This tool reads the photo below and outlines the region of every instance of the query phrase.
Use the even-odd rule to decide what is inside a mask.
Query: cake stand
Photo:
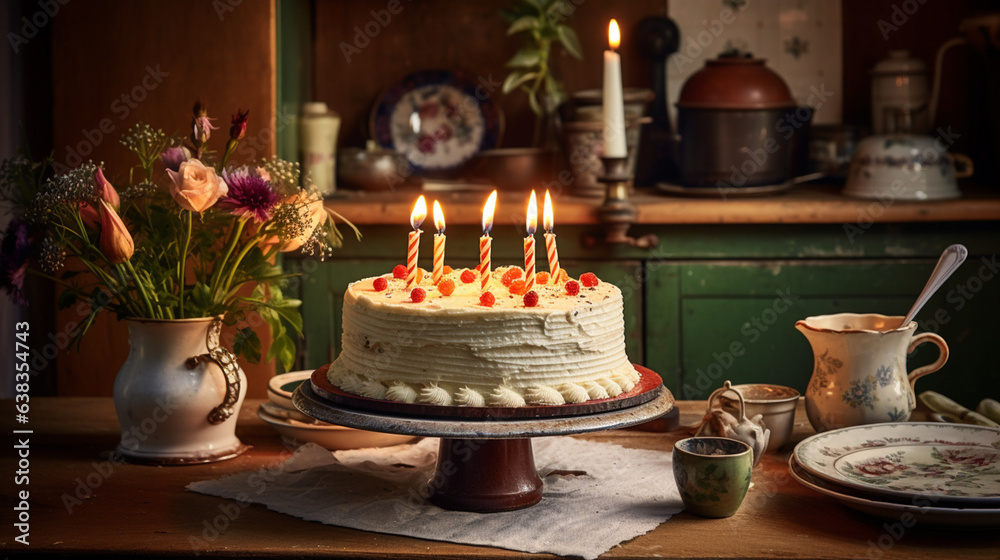
[[[426,497],[433,503],[445,509],[478,512],[494,512],[521,509],[538,503],[542,495],[542,482],[535,467],[530,437],[574,434],[629,427],[655,419],[667,413],[673,408],[674,398],[656,373],[641,366],[635,366],[642,377],[633,389],[614,398],[589,401],[585,403],[555,406],[501,407],[463,407],[411,404],[365,398],[343,392],[329,383],[326,375],[327,365],[314,371],[309,383],[302,383],[293,395],[293,404],[303,413],[323,421],[364,430],[441,438],[435,474],[429,480]]]

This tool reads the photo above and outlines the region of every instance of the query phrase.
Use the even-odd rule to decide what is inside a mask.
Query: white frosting
[[[480,407],[485,406],[485,400],[482,394],[467,387],[461,387],[455,394],[454,403],[460,406],[465,406]]]
[[[423,388],[420,392],[419,401],[423,403],[446,406],[452,404],[452,397],[450,392],[433,383],[428,386]]]
[[[565,400],[560,392],[554,388],[546,385],[537,385],[528,388],[524,396],[526,402],[535,405],[557,405],[564,404]]]
[[[621,291],[605,281],[595,288],[582,287],[579,296],[565,295],[564,285],[536,285],[534,289],[540,298],[537,307],[524,307],[522,296],[512,295],[500,282],[503,269],[496,270],[489,288],[497,300],[492,309],[479,305],[479,283],[463,284],[458,270],[448,276],[456,283],[454,294],[442,296],[426,277],[420,285],[428,293],[424,302],[413,303],[403,281],[386,275],[388,290],[375,292],[372,277],[351,284],[344,297],[342,351],[329,370],[329,381],[347,392],[397,401],[468,406],[514,406],[573,403],[616,396],[633,388],[639,377],[626,356]]]
[[[416,402],[418,395],[417,391],[412,387],[405,383],[397,381],[392,384],[387,390],[385,398],[391,400],[399,402],[410,403]]]

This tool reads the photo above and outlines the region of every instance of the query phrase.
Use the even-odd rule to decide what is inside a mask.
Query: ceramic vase
[[[122,434],[117,452],[126,459],[136,462],[159,464],[181,464],[219,461],[237,456],[246,449],[235,435],[237,417],[246,392],[246,378],[232,353],[219,346],[220,320],[212,318],[174,320],[126,319],[129,332],[130,353],[114,382],[114,403]]]

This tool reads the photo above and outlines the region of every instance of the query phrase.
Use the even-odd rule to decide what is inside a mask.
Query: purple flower
[[[189,151],[183,147],[170,147],[160,154],[161,160],[166,168],[175,172],[179,171],[180,164],[189,159],[190,157]]]
[[[30,247],[28,228],[24,223],[14,220],[9,224],[0,244],[0,255],[2,255],[2,265],[0,265],[0,288],[7,292],[13,301],[21,306],[29,304],[23,290],[23,283],[26,272]]]
[[[245,168],[241,168],[232,172],[223,172],[223,178],[229,188],[227,196],[220,200],[219,207],[229,208],[232,214],[239,216],[249,215],[256,223],[262,223],[271,219],[273,209],[280,202],[280,197],[273,189],[268,181],[255,173],[252,173]]]

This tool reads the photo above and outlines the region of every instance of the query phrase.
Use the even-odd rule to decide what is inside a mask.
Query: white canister
[[[878,62],[871,71],[872,91],[872,128],[874,134],[886,134],[892,132],[886,128],[885,115],[887,108],[907,109],[913,116],[912,130],[904,131],[919,134],[927,134],[930,128],[928,103],[930,99],[929,74],[926,64],[922,60],[912,57],[908,50],[892,50],[888,57]]]
[[[322,194],[327,195],[336,192],[336,145],[340,122],[340,116],[330,110],[325,102],[311,102],[303,104],[303,112],[300,124],[300,147],[302,155],[303,172],[309,174],[312,182]]]

